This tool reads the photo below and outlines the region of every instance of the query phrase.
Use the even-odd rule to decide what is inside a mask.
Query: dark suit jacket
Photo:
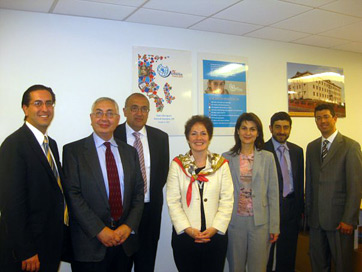
[[[150,212],[154,218],[153,217],[151,229],[152,227],[158,240],[159,237],[160,227],[162,207],[163,203],[163,188],[166,182],[169,168],[169,142],[167,133],[164,132],[156,128],[152,127],[146,125],[147,137],[149,146],[150,158],[151,162],[150,179]],[[125,122],[117,127],[114,133],[114,137],[126,143],[127,143]]]
[[[0,149],[0,208],[1,212],[0,225],[0,263],[19,262],[38,254],[41,263],[60,263],[63,235],[63,225],[64,198],[44,153],[31,130],[24,123],[22,127],[5,139]],[[49,137],[49,144],[58,168],[61,180],[63,179],[56,142]]]
[[[359,209],[362,193],[362,158],[360,145],[355,141],[338,133],[331,146],[323,162],[321,160],[321,137],[308,144],[306,160],[306,210],[309,226],[316,228],[319,226],[325,230],[330,231],[335,230],[341,221],[354,226],[358,225]]]
[[[293,181],[293,185],[297,210],[296,209],[298,219],[304,211],[304,166],[303,149],[293,143],[287,142],[287,145],[289,149],[289,152],[292,169]],[[264,144],[264,149],[269,151],[273,153],[275,160],[278,174],[279,190],[280,204],[282,203],[283,191],[283,179],[279,161],[278,154],[277,155],[271,138]]]
[[[106,247],[97,239],[96,235],[106,226],[110,227],[111,221],[110,209],[101,168],[92,134],[90,136],[72,143],[65,145],[63,151],[63,157],[65,180],[64,185],[70,213],[70,227],[74,258],[76,261],[87,262],[103,261],[106,251]],[[133,231],[137,232],[143,209],[144,194],[143,190],[143,181],[140,169],[137,152],[134,148],[120,141],[116,141],[118,146],[124,174],[123,213],[121,219],[121,223],[129,226]],[[133,254],[137,249],[137,244],[134,240],[134,236],[132,233],[129,238],[122,245],[124,250],[127,255]]]

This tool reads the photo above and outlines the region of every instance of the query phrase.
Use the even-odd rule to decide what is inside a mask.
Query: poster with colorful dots
[[[170,135],[183,135],[185,122],[192,114],[192,102],[191,98],[192,86],[191,51],[144,47],[133,47],[134,64],[133,65],[133,84],[134,92],[139,92],[148,97],[150,104],[150,109],[148,121],[149,125],[154,126],[166,132]]]
[[[203,53],[198,53],[199,73],[199,103],[202,114],[210,117],[213,122],[215,130],[215,135],[227,135],[232,134],[237,118],[246,111],[247,77],[247,63],[245,58],[234,56],[214,55]]]

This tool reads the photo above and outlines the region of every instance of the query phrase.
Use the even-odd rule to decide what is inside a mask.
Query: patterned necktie
[[[138,153],[139,159],[142,175],[144,182],[144,193],[148,192],[147,191],[147,180],[145,164],[144,158],[143,147],[142,143],[140,139],[140,133],[138,132],[134,132],[132,133],[135,138],[135,141],[133,145],[136,149]]]
[[[47,137],[45,135],[44,137],[43,146],[48,162],[57,181],[57,183],[64,197],[64,195],[60,179],[60,177],[52,157],[51,154],[49,147],[49,142]],[[64,198],[64,224],[68,226],[69,224],[69,220],[68,209]]]
[[[322,148],[322,152],[321,156],[322,162],[323,162],[328,152],[328,148],[327,147],[329,142],[328,140],[324,140],[323,143]]]
[[[284,145],[280,145],[278,148],[279,154],[280,152],[280,157],[279,161],[282,173],[283,181],[283,197],[285,197],[291,192],[290,179],[287,161],[285,157],[285,149],[286,149]]]
[[[122,215],[123,209],[122,199],[118,171],[115,159],[110,147],[110,143],[108,142],[103,143],[106,147],[106,167],[108,180],[109,190],[109,203],[111,212],[111,216],[114,221],[118,221]]]

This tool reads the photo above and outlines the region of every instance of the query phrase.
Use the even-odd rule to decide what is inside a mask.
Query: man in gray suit
[[[63,159],[65,178],[65,191],[69,204],[71,237],[75,260],[72,264],[72,271],[101,272],[111,272],[128,271],[130,264],[129,258],[137,249],[137,244],[134,235],[138,230],[139,223],[142,215],[144,198],[143,181],[136,149],[124,143],[113,138],[113,133],[120,120],[118,105],[113,99],[103,97],[98,99],[94,102],[90,116],[94,133],[84,139],[65,145],[63,152]]]
[[[353,231],[358,222],[359,209],[362,193],[362,158],[360,145],[355,141],[344,136],[336,130],[337,117],[333,107],[329,104],[321,104],[314,109],[315,123],[323,136],[308,144],[306,159],[306,213],[310,230],[310,256],[313,271],[318,272],[331,271],[331,258],[333,259],[337,272],[352,272],[353,236]]]

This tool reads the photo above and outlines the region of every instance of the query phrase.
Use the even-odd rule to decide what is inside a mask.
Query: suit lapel
[[[327,154],[324,160],[321,165],[321,169],[322,168],[329,163],[330,160],[334,157],[335,153],[337,153],[341,147],[340,143],[341,143],[343,139],[342,140],[342,135],[339,133],[337,133],[337,134],[329,149]],[[321,145],[320,148],[321,150]]]
[[[132,202],[127,199],[130,198],[131,194],[130,190],[131,186],[130,181],[131,183],[131,174],[129,170],[130,170],[129,159],[131,157],[126,157],[125,154],[125,152],[120,144],[116,143],[118,144],[118,148],[121,159],[124,177],[123,183],[124,185],[124,189],[122,197],[123,199],[123,211],[128,210],[127,203],[131,203]]]
[[[53,185],[54,186],[59,189],[59,187],[55,178],[54,174],[46,157],[43,151],[34,135],[30,129],[24,124],[23,129],[24,127],[24,132],[29,145],[34,152],[36,156],[39,160],[49,175]]]
[[[273,143],[271,138],[265,145],[265,149],[273,153],[276,165],[277,171],[278,176],[279,188],[283,188],[283,185],[282,174],[280,166],[279,159],[275,150],[274,144]]]
[[[238,182],[237,183],[236,185],[238,186],[237,191],[241,190],[240,189],[240,155],[235,155],[230,158],[232,158],[231,161],[232,165],[231,169],[233,167],[235,169],[237,177],[236,177]]]
[[[259,169],[261,165],[261,160],[260,162],[261,156],[261,151],[259,151],[255,149],[254,152],[254,160],[252,172],[252,179],[253,181],[256,180],[256,175],[259,170]]]
[[[93,137],[93,135],[90,135],[85,141],[84,145],[84,149],[83,156],[86,163],[87,163],[96,183],[104,201],[106,205],[109,205],[108,200],[107,193],[105,188],[103,176],[101,168],[99,162],[98,154],[95,145]]]
[[[150,156],[150,195],[151,194],[153,190],[153,184],[151,181],[152,181],[155,174],[154,171],[157,170],[153,168],[153,162],[154,164],[157,160],[157,156],[158,152],[157,153],[158,148],[156,142],[151,140],[155,138],[152,133],[152,130],[148,129],[148,126],[146,126],[147,136],[148,143]],[[152,198],[151,195],[150,197]]]
[[[294,148],[288,144],[288,141],[287,143],[289,150],[289,154],[291,163],[291,167],[293,179],[293,187],[295,191],[297,187],[298,189],[298,184],[296,183],[298,179],[297,174],[298,165],[297,162],[297,158],[296,153]]]
[[[127,123],[124,123],[120,125],[119,128],[119,132],[120,140],[126,143],[127,143],[126,127],[125,124]]]

